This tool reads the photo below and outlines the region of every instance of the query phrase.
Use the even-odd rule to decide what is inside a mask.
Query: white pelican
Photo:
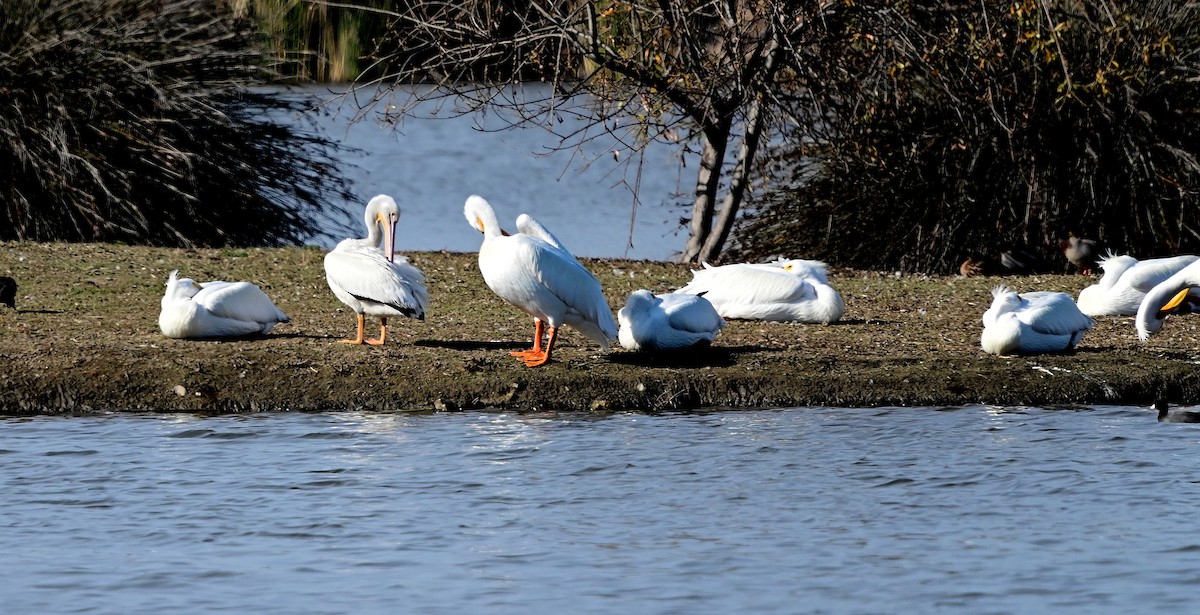
[[[542,365],[549,361],[558,329],[562,325],[569,325],[598,343],[607,351],[612,340],[617,337],[617,327],[598,280],[586,269],[543,227],[527,216],[518,219],[518,234],[507,235],[500,229],[493,208],[481,197],[472,194],[465,203],[464,214],[470,224],[485,235],[479,253],[479,267],[485,282],[494,293],[509,303],[523,310],[535,319],[533,349],[511,353],[530,367]],[[548,340],[542,349],[543,322],[547,326]]]
[[[200,284],[189,278],[177,278],[178,271],[171,271],[161,303],[159,326],[165,336],[178,339],[196,338],[234,337],[269,333],[277,323],[289,322],[288,317],[278,309],[259,287],[247,282],[235,282],[213,281]]]
[[[1134,316],[1147,293],[1154,287],[1185,267],[1196,261],[1199,257],[1192,255],[1151,259],[1139,261],[1131,255],[1109,255],[1098,262],[1104,273],[1098,282],[1081,290],[1076,303],[1082,312],[1090,316],[1106,316],[1111,315]]]
[[[1067,293],[1042,291],[1019,294],[1005,286],[997,286],[992,292],[994,299],[992,304],[982,317],[984,327],[981,339],[981,346],[985,352],[998,355],[1061,352],[1069,351],[1079,342],[1085,332],[1094,325],[1093,319],[1082,313]]]
[[[388,317],[404,316],[423,320],[429,301],[423,273],[402,256],[397,259],[394,254],[394,232],[400,213],[395,201],[389,196],[381,194],[371,199],[365,208],[364,219],[368,234],[364,239],[344,239],[324,258],[324,265],[328,284],[335,296],[357,314],[357,335],[355,339],[338,340],[343,343],[381,345],[386,342]],[[379,339],[364,339],[365,313],[381,318]]]
[[[703,270],[693,271],[693,280],[674,292],[682,294],[703,294],[725,319],[734,319],[828,323],[838,321],[844,313],[845,306],[840,294],[828,284],[825,264],[818,261],[781,259],[771,263],[759,264],[733,264],[714,267],[705,263]]]
[[[702,296],[670,293],[656,296],[647,290],[636,290],[630,294],[626,305],[618,311],[619,328],[619,341],[624,348],[631,350],[656,351],[677,350],[711,342],[725,323],[710,302]]]
[[[1196,261],[1180,270],[1150,290],[1146,295],[1138,309],[1135,320],[1139,339],[1145,341],[1162,327],[1168,313],[1184,304],[1192,289],[1200,287],[1200,261]],[[1189,305],[1183,311],[1190,311]]]

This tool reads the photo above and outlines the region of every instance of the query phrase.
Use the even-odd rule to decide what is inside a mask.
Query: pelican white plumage
[[[1084,314],[1095,317],[1112,315],[1127,316],[1135,315],[1147,293],[1157,285],[1200,258],[1194,255],[1150,259],[1139,261],[1134,256],[1110,254],[1100,260],[1099,265],[1104,271],[1099,282],[1081,290],[1076,303]]]
[[[1148,292],[1140,305],[1135,318],[1136,327],[1140,341],[1146,341],[1153,334],[1160,330],[1168,314],[1180,308],[1194,289],[1200,286],[1200,259],[1180,270],[1154,287]],[[1190,311],[1190,306],[1186,309]]]
[[[630,293],[626,304],[618,313],[620,343],[625,349],[647,351],[664,351],[685,349],[698,345],[710,343],[726,323],[704,296],[674,293],[655,295],[644,289]]]
[[[269,333],[277,323],[289,322],[288,317],[280,311],[260,288],[252,283],[215,281],[200,284],[189,278],[178,278],[178,271],[171,271],[161,303],[159,326],[165,336],[178,339],[236,337]]]
[[[607,351],[611,343],[617,336],[617,327],[598,280],[571,255],[551,233],[525,214],[518,219],[518,234],[507,235],[500,229],[495,212],[484,198],[473,195],[466,200],[463,213],[471,226],[485,235],[479,253],[479,267],[485,282],[496,295],[532,316],[535,322],[533,349],[511,353],[530,367],[542,365],[550,360],[558,328],[564,324],[572,327],[598,343]],[[541,344],[545,324],[548,336],[544,349]]]
[[[1067,293],[1039,291],[1020,294],[1004,286],[998,286],[993,289],[993,302],[982,318],[984,327],[981,339],[981,346],[985,352],[999,355],[1048,353],[1069,351],[1075,347],[1086,331],[1094,325],[1093,319],[1082,313]]]
[[[324,265],[328,284],[335,296],[354,311],[357,317],[357,335],[355,339],[338,340],[344,343],[381,345],[386,342],[388,318],[402,316],[424,320],[429,300],[423,273],[402,256],[395,257],[395,228],[400,215],[398,206],[390,196],[381,194],[371,199],[365,208],[364,219],[368,234],[366,238],[342,240],[325,258]],[[380,317],[380,333],[378,339],[365,339],[365,314]]]
[[[795,259],[781,259],[771,263],[755,264],[742,263],[719,266],[703,265],[704,269],[693,272],[693,280],[674,292],[682,294],[703,294],[725,319],[734,319],[828,323],[838,321],[844,313],[845,305],[839,293],[828,284],[826,266],[818,261]]]

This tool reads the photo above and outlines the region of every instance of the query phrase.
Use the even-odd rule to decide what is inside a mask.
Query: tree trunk
[[[749,183],[753,161],[758,150],[767,114],[765,99],[765,92],[773,81],[777,67],[778,56],[782,48],[775,33],[774,37],[763,51],[764,61],[762,81],[756,81],[759,91],[750,100],[746,113],[745,130],[737,156],[735,168],[731,177],[729,189],[722,203],[715,229],[710,232],[699,254],[699,260],[706,262],[716,260],[720,255],[728,238],[746,192]]]
[[[723,122],[721,126],[705,131],[702,141],[702,156],[698,172],[694,203],[688,241],[680,257],[681,262],[698,262],[704,245],[708,240],[712,227],[712,221],[730,129],[728,122]]]
[[[761,96],[754,99],[748,111],[746,131],[739,149],[728,192],[725,196],[715,226],[709,233],[698,256],[699,261],[710,262],[718,258],[727,240],[746,191],[754,158],[758,148],[764,123],[764,106]]]

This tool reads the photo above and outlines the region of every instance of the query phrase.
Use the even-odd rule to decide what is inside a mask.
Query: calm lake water
[[[750,410],[661,415],[363,414],[269,414],[246,416],[135,415],[0,419],[0,613],[422,613],[603,614],[624,613],[1161,612],[1190,610],[1200,585],[1200,542],[1190,522],[1200,503],[1200,425],[1159,424],[1148,409],[1108,407],[1059,410],[968,408]],[[481,240],[460,215],[464,199],[474,192],[489,198],[509,225],[520,211],[534,214],[579,255],[665,259],[681,248],[679,190],[687,191],[694,163],[681,172],[676,148],[652,147],[642,177],[642,204],[630,235],[631,198],[607,144],[593,144],[578,157],[533,155],[556,144],[543,130],[480,132],[471,118],[405,124],[399,133],[366,120],[349,126],[344,115],[321,118],[322,130],[364,153],[346,155],[363,200],[384,191],[403,207],[398,249],[474,251]],[[358,221],[363,203],[337,204]]]
[[[969,407],[958,409],[789,409],[664,415],[360,414],[273,414],[211,418],[159,415],[0,419],[0,595],[5,613],[574,613],[1187,612],[1200,586],[1200,541],[1191,522],[1200,504],[1199,425],[1159,424],[1145,408],[1104,407],[1058,410]]]
[[[329,247],[348,234],[363,236],[362,213],[368,199],[382,192],[393,196],[403,211],[397,234],[397,251],[429,250],[478,251],[481,235],[468,225],[462,214],[465,199],[473,193],[486,197],[496,210],[501,223],[511,229],[519,213],[529,213],[555,233],[577,256],[668,260],[683,248],[687,235],[679,220],[689,216],[698,158],[673,144],[651,143],[642,159],[638,206],[635,213],[632,186],[638,179],[631,148],[612,138],[596,138],[578,149],[555,151],[561,143],[551,132],[538,126],[500,130],[510,123],[497,114],[453,117],[453,104],[423,103],[416,108],[421,119],[394,125],[377,121],[389,101],[403,105],[408,94],[400,92],[362,114],[355,99],[341,98],[322,87],[284,89],[285,95],[322,103],[323,112],[279,119],[307,128],[311,119],[320,133],[354,150],[344,152],[345,173],[354,183],[359,200],[332,204],[349,222],[349,228],[324,225],[335,237],[314,242]],[[585,122],[564,114],[554,130],[564,134],[585,128]],[[536,84],[527,87],[533,97],[544,95]]]

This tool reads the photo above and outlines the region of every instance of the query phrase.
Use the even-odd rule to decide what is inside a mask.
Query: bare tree
[[[517,122],[535,122],[553,129],[562,114],[575,114],[587,120],[584,129],[559,135],[561,147],[574,147],[602,135],[617,139],[638,154],[652,140],[671,141],[700,152],[688,241],[680,256],[683,261],[715,260],[720,254],[748,190],[760,144],[777,119],[776,94],[799,73],[788,66],[799,31],[824,9],[816,2],[804,9],[793,3],[771,0],[464,0],[452,2],[409,0],[404,8],[385,12],[391,22],[373,66],[363,72],[374,77],[360,83],[393,87],[427,84],[410,104],[436,98],[455,98],[462,112],[503,109]],[[534,79],[551,83],[551,94],[537,98],[516,84]],[[398,119],[413,108],[394,109]]]

